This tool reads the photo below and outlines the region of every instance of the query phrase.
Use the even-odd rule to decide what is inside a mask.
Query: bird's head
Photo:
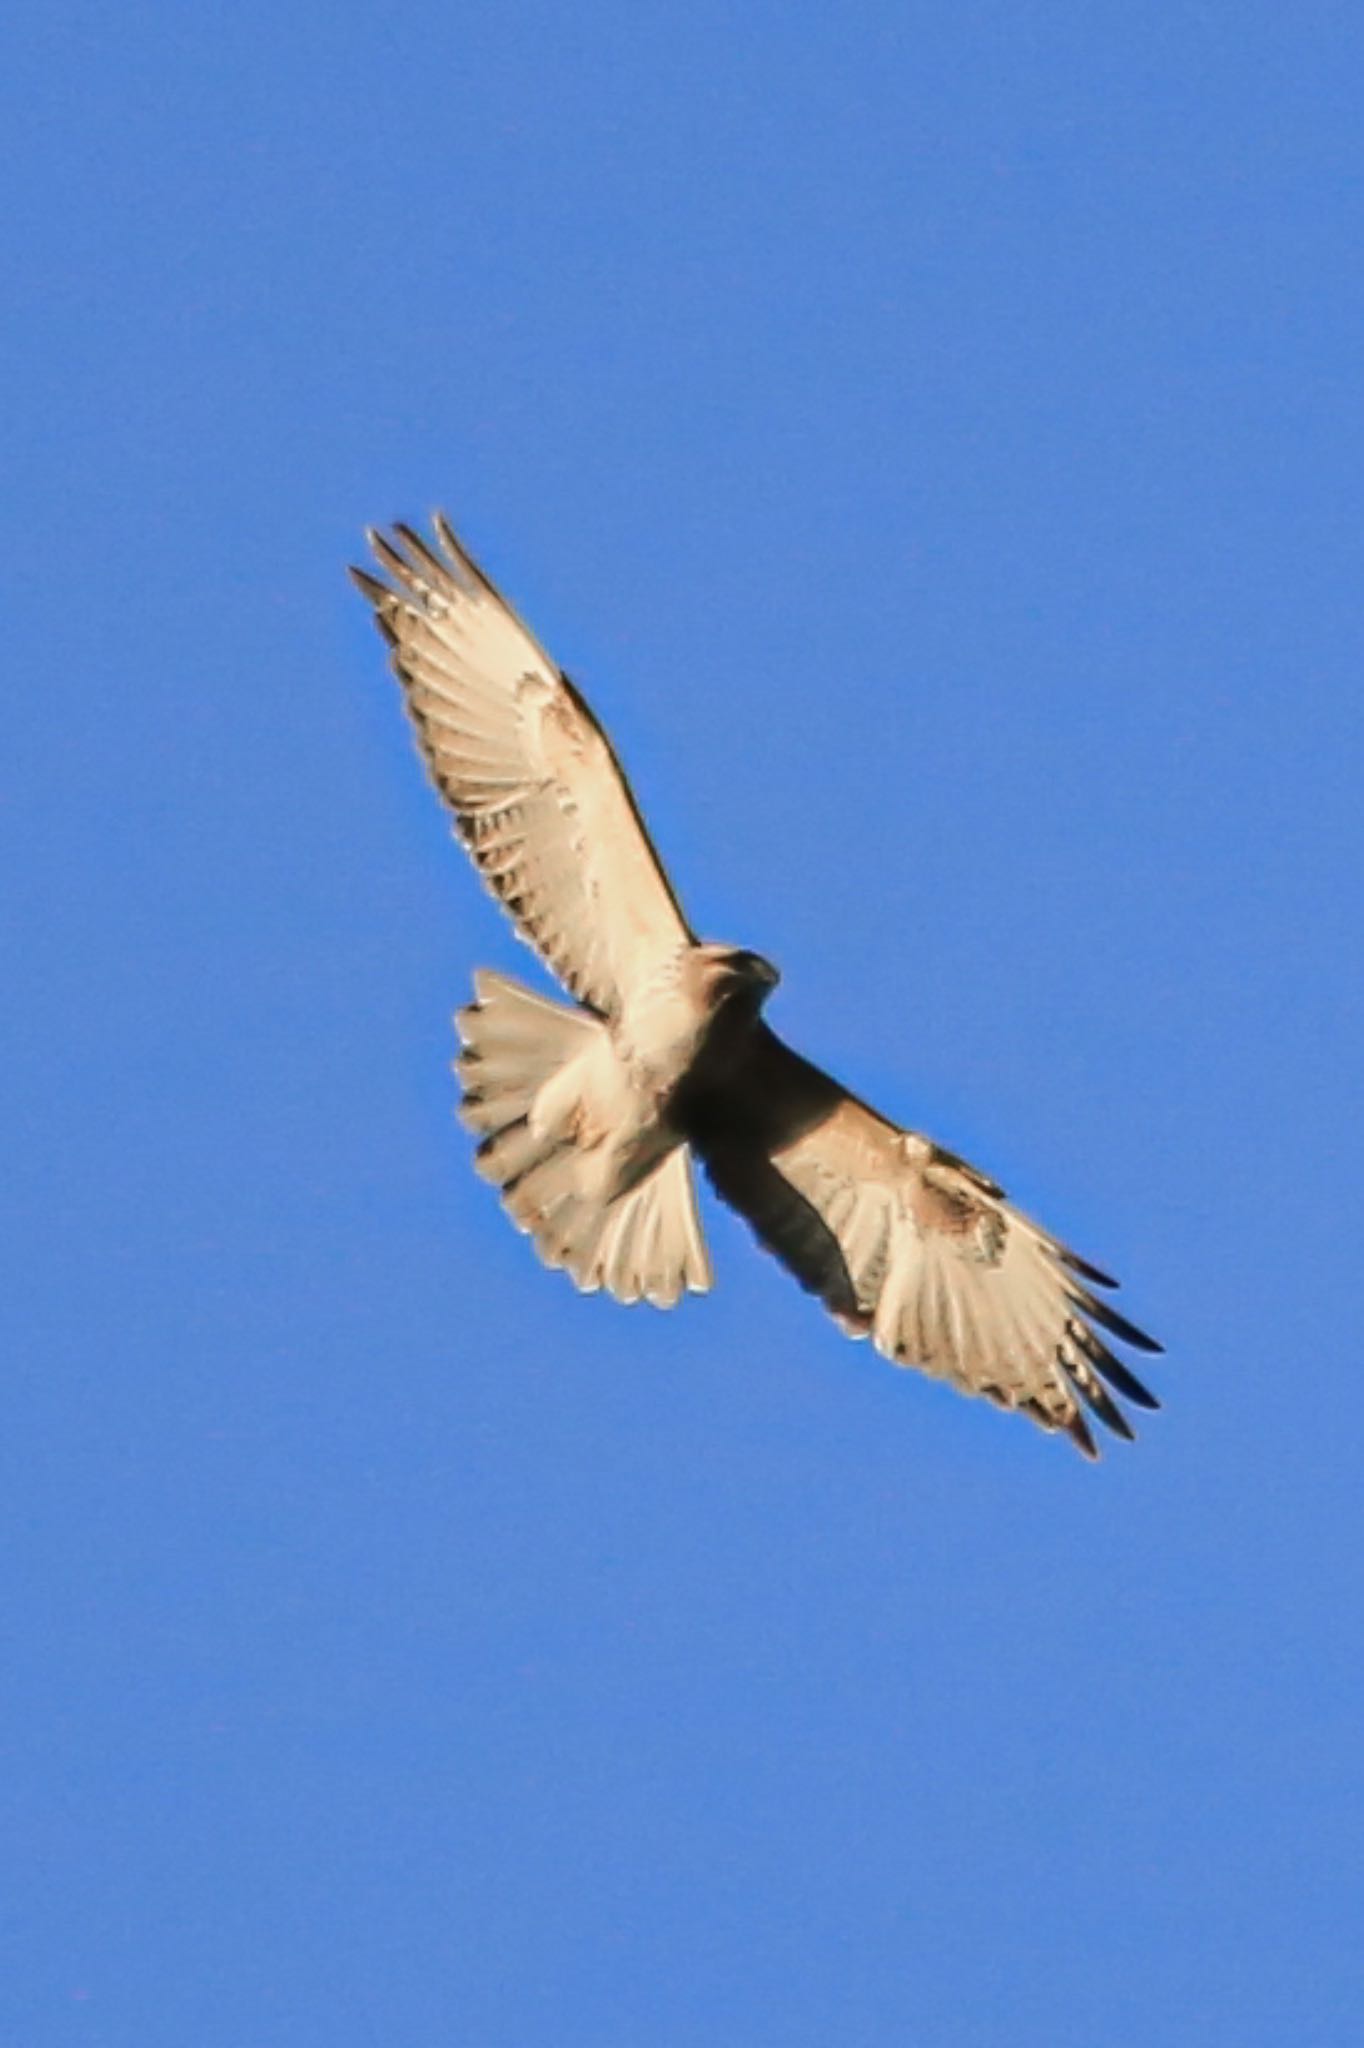
[[[706,992],[713,1007],[743,1007],[756,1015],[780,979],[779,971],[764,957],[748,949],[722,944],[710,944],[700,948]]]

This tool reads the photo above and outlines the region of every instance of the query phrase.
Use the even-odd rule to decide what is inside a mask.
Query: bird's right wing
[[[1141,1407],[1155,1407],[1154,1397],[1112,1353],[1099,1331],[1145,1351],[1161,1349],[1087,1287],[1114,1284],[1009,1204],[996,1184],[919,1134],[898,1129],[759,1026],[747,1057],[713,1100],[698,1109],[690,1136],[719,1195],[747,1218],[759,1239],[853,1336],[869,1335],[880,1352],[1069,1434],[1087,1455],[1095,1455],[1084,1408],[1124,1437],[1132,1432],[1104,1382]]]
[[[442,516],[435,516],[436,548],[407,526],[368,536],[387,583],[358,568],[351,575],[374,609],[432,778],[452,809],[459,833],[485,880],[527,940],[573,995],[605,1016],[617,1015],[629,991],[691,936],[610,744],[585,702],[472,560]]]

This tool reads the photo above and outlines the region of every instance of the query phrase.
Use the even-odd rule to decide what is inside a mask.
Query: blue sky
[[[520,2048],[1330,2046],[1354,2037],[1361,2007],[1359,1116],[1364,404],[1364,23],[1345,6],[635,6],[100,8],[55,4],[11,28],[0,96],[9,738],[0,775],[11,1001],[7,1008],[0,1746],[0,2048],[369,2048],[381,2041]],[[1127,1284],[1123,1304],[1166,1339],[1161,1413],[1094,1471],[1058,1443],[846,1345],[726,1213],[707,1210],[719,1287],[669,1318],[577,1298],[504,1223],[451,1118],[450,1019],[477,963],[533,971],[450,842],[345,567],[364,523],[444,505],[586,691],[616,740],[694,922],[781,963],[775,1025],[889,1112],[964,1152]]]

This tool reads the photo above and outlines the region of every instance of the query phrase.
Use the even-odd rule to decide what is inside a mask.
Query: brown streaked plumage
[[[475,975],[476,1001],[460,1013],[462,1118],[479,1137],[478,1164],[548,1264],[565,1267],[580,1287],[665,1306],[712,1283],[688,1162],[695,1153],[716,1190],[849,1335],[869,1337],[881,1353],[1066,1433],[1089,1456],[1096,1455],[1086,1410],[1122,1437],[1133,1434],[1110,1389],[1141,1408],[1158,1405],[1105,1339],[1153,1352],[1161,1348],[1092,1292],[1115,1284],[1010,1205],[994,1182],[924,1137],[893,1125],[780,1041],[759,1014],[778,977],[760,955],[696,939],[683,915],[610,744],[584,701],[437,514],[434,546],[406,525],[369,538],[384,578],[353,570],[385,636],[426,763],[482,876],[528,943],[578,1002],[567,1009],[486,970]]]

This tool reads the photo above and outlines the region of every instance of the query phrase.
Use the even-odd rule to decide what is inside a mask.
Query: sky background
[[[1339,2047],[1364,2009],[1360,1216],[1364,582],[1364,18],[1346,5],[786,5],[76,7],[58,0],[11,23],[0,90],[5,720],[0,796],[7,985],[0,1471],[0,2048],[730,2048]],[[718,1289],[669,1317],[580,1298],[507,1227],[452,1118],[451,1021],[478,964],[536,972],[472,877],[425,785],[368,617],[341,574],[365,523],[445,507],[588,694],[616,741],[694,923],[781,963],[775,1026],[890,1113],[962,1151],[1127,1284],[1122,1305],[1166,1339],[1161,1413],[1101,1463],[846,1344],[729,1215],[707,1206]]]

